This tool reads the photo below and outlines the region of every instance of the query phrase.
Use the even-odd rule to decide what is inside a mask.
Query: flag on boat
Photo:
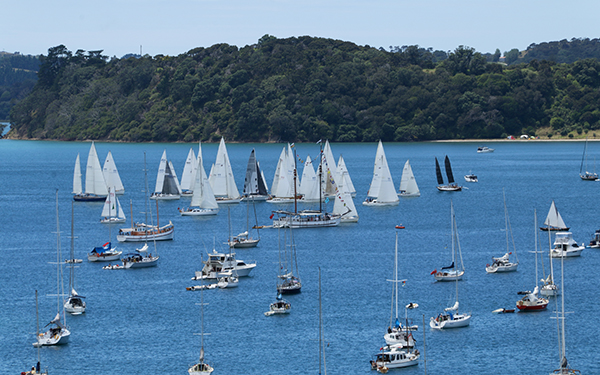
[[[436,273],[437,273],[437,269],[436,269],[429,274],[432,275]]]

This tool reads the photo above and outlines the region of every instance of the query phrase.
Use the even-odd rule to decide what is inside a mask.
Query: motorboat
[[[464,176],[465,181],[468,182],[478,182],[478,180],[477,176],[471,173],[468,173],[470,174]]]
[[[123,252],[116,249],[118,248],[112,248],[111,242],[106,242],[103,246],[99,247],[95,247],[88,255],[88,261],[93,262],[98,262],[111,261],[118,260]]]
[[[208,254],[208,261],[203,261],[204,265],[201,271],[196,271],[193,280],[212,279],[218,279],[226,275],[235,270],[238,277],[245,277],[249,275],[252,270],[256,267],[256,263],[247,263],[242,260],[236,259],[235,253],[219,253],[213,248],[213,252]]]
[[[477,148],[477,153],[489,153],[494,152],[494,149],[486,146],[482,146]]]
[[[291,304],[287,301],[280,296],[282,295],[278,295],[276,301],[270,304],[270,306],[269,311],[265,312],[264,315],[267,316],[275,315],[280,314],[289,314],[291,310]]]
[[[503,272],[509,272],[516,271],[519,263],[518,262],[514,263],[509,260],[510,253],[506,253],[501,257],[492,257],[493,263],[486,265],[486,272],[490,273]]]
[[[580,256],[582,252],[585,248],[585,244],[579,245],[573,240],[571,232],[557,232],[555,236],[554,248],[550,250],[550,254],[552,258],[571,257],[575,257]]]
[[[371,369],[380,372],[385,373],[388,369],[409,367],[411,366],[418,365],[420,354],[418,350],[408,350],[393,346],[391,347],[384,347],[380,352],[375,355],[373,360],[370,361]]]
[[[593,248],[600,248],[600,229],[598,230],[596,230],[588,246],[588,247]]]

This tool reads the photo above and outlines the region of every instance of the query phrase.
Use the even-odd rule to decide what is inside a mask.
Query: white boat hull
[[[219,211],[219,209],[210,209],[192,208],[194,209],[189,209],[185,211],[184,210],[180,210],[181,215],[184,216],[203,216],[216,215]]]
[[[119,251],[118,252],[110,254],[89,254],[88,257],[88,261],[91,262],[102,262],[118,260],[123,252]]]
[[[551,257],[553,258],[570,257],[576,257],[581,256],[581,254],[585,247],[581,247],[579,248],[566,250],[568,251],[552,249],[550,253]]]
[[[366,206],[395,206],[399,205],[399,200],[397,201],[381,202],[376,199],[369,201],[363,201],[363,203],[362,204]]]
[[[234,270],[230,268],[226,269],[221,272],[211,272],[206,275],[202,275],[202,271],[197,271],[195,275],[196,276],[191,279],[196,280],[213,279],[217,279],[227,275],[231,274]],[[246,264],[245,266],[241,266],[235,267],[235,271],[238,277],[245,277],[249,276],[250,272],[256,267],[256,264]]]
[[[441,186],[437,186],[437,189],[440,191],[460,191],[462,190],[462,186],[454,185],[445,185]]]
[[[462,280],[463,274],[464,276],[464,271],[452,271],[448,272],[437,272],[434,276],[434,278],[438,281],[451,281]]]
[[[82,302],[81,304],[73,303],[70,298],[64,303],[64,307],[65,311],[73,315],[80,315],[84,313],[85,313],[86,306],[85,302],[81,301],[81,299],[78,299]]]
[[[129,261],[123,260],[124,265],[125,270],[126,269],[145,268],[157,266],[159,258],[158,256],[150,258],[146,257],[139,261]]]
[[[541,287],[540,292],[540,294],[544,296],[549,297],[557,296],[559,293],[557,285],[549,284]]]
[[[400,192],[399,191],[398,196],[403,197],[420,197],[420,192],[413,193],[405,192]]]
[[[231,241],[229,242],[229,246],[233,248],[247,248],[256,247],[260,240],[256,239],[245,239],[247,240],[235,241]]]
[[[69,342],[70,335],[70,331],[66,329],[62,328],[60,333],[53,334],[49,331],[39,334],[37,342],[33,343],[34,347],[44,346],[63,345]]]
[[[126,219],[124,218],[120,218],[113,217],[109,218],[101,219],[100,223],[106,224],[125,223],[126,221]]]
[[[430,320],[430,327],[434,329],[442,329],[459,328],[469,326],[470,324],[471,314],[455,314],[451,320],[445,320],[439,321],[432,317]]]
[[[486,272],[489,273],[510,272],[516,271],[518,267],[518,263],[511,263],[507,265],[493,266],[495,265],[487,266],[486,267]]]
[[[117,236],[117,240],[120,242],[146,242],[154,240],[172,240],[174,232],[174,226],[170,223],[170,224],[162,227],[158,229],[148,229],[147,232],[142,229],[133,229],[129,228],[120,230]]]
[[[154,194],[150,196],[150,199],[155,200],[176,200],[180,199],[181,196],[177,194]]]
[[[235,204],[240,203],[241,199],[240,197],[236,198],[218,197],[216,197],[216,200],[218,204]]]
[[[241,201],[247,202],[256,201],[265,201],[270,197],[266,195],[251,195],[249,196],[245,196],[241,198]]]

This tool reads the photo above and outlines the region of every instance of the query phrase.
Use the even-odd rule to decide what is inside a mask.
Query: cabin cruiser
[[[569,257],[573,257],[580,256],[582,251],[585,249],[585,245],[579,245],[573,240],[571,232],[557,232],[554,243],[554,248],[550,250],[550,255],[554,258]]]
[[[203,261],[204,265],[201,271],[196,271],[192,280],[211,279],[219,279],[232,273],[236,274],[239,277],[243,277],[248,276],[251,271],[256,267],[256,263],[247,263],[242,260],[235,259],[235,253],[219,253],[213,248],[213,252],[208,254],[208,260]]]

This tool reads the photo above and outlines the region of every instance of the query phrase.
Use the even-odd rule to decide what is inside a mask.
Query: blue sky
[[[564,39],[600,37],[596,19],[600,11],[600,1],[514,0],[491,1],[481,0],[412,0],[331,1],[245,0],[108,0],[101,1],[59,0],[50,2],[38,0],[1,0],[0,8],[3,14],[0,51],[14,52],[18,51],[24,54],[46,54],[49,47],[63,44],[70,50],[104,50],[104,55],[120,57],[128,53],[139,53],[141,44],[144,54],[178,55],[196,47],[207,47],[219,43],[226,43],[240,47],[256,43],[261,36],[268,34],[281,38],[305,35],[337,39],[387,49],[391,46],[413,45],[447,51],[463,45],[475,48],[479,52],[494,52],[496,48],[503,52],[515,48],[522,50],[531,44]]]

